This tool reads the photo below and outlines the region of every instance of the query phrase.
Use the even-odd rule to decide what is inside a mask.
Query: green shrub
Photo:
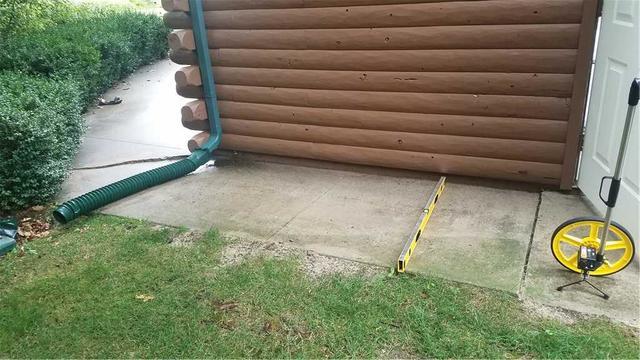
[[[41,204],[51,200],[59,189],[71,165],[81,139],[83,124],[81,113],[81,103],[78,93],[77,84],[73,81],[54,80],[15,73],[4,72],[0,74],[0,211],[6,211],[23,208],[35,204]]]
[[[102,8],[89,10],[83,7],[78,7],[78,11],[60,24],[45,29],[17,35],[5,40],[0,53],[0,69],[74,80],[81,84],[81,96],[85,108],[116,81],[132,73],[136,68],[166,56],[168,30],[158,16],[121,9]]]
[[[89,98],[94,98],[103,86],[100,82],[100,69],[101,55],[99,50],[78,38],[74,39],[73,34],[65,32],[63,28],[56,27],[47,32],[43,31],[19,37],[14,37],[5,46],[6,51],[0,53],[0,70],[9,70],[29,74],[64,79],[72,79],[82,85],[80,97],[88,104]]]
[[[117,81],[132,73],[136,68],[166,56],[168,30],[158,16],[117,8],[96,8],[73,6],[64,0],[0,0],[0,90],[0,211],[12,211],[51,200],[60,187],[70,167],[79,145],[82,131],[82,111],[95,102],[96,97]],[[5,17],[13,8],[25,12],[10,19]]]
[[[34,30],[41,30],[64,21],[73,14],[72,7],[69,1],[65,0],[0,0],[0,37],[7,37],[19,32],[26,32]]]

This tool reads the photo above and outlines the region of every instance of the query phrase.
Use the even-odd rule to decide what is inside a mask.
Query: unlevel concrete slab
[[[111,205],[103,209],[105,213],[144,219],[160,223],[204,229],[215,228],[237,237],[287,243],[324,254],[391,267],[401,248],[402,241],[408,236],[420,213],[424,199],[435,185],[434,177],[428,175],[409,177],[378,174],[260,162],[236,162],[227,166],[211,167],[198,173],[146,191]]]
[[[320,181],[331,185],[315,198],[312,204],[299,213],[273,236],[272,240],[293,242],[303,247],[323,254],[385,266],[392,267],[402,247],[402,242],[410,233],[421,212],[423,198],[429,194],[436,183],[433,179],[423,179],[365,174],[354,172],[331,172],[315,178]]]
[[[515,188],[510,184],[503,184],[495,187],[464,183],[451,179],[441,197],[407,269],[410,272],[418,272],[505,291],[516,293],[519,287],[538,202],[538,192],[533,188]]]
[[[524,296],[546,304],[586,313],[601,315],[636,326],[640,325],[640,265],[637,259],[624,270],[608,277],[594,277],[590,279],[595,285],[601,287],[612,296],[608,301],[598,297],[588,286],[579,286],[567,289],[561,292],[555,291],[558,286],[574,281],[579,280],[580,275],[569,271],[556,262],[550,250],[551,237],[557,226],[568,219],[580,216],[591,216],[595,215],[580,197],[573,195],[566,195],[555,192],[543,192],[538,221],[533,241],[531,254],[524,285]]]
[[[390,267],[394,266],[404,241],[410,234],[429,195],[435,186],[439,176],[409,172],[346,166],[335,168],[305,166],[318,162],[278,163],[266,161],[243,160],[244,156],[235,156],[234,160],[218,162],[220,166],[204,168],[195,174],[145,191],[104,208],[105,213],[144,219],[160,223],[204,229],[214,228],[242,238],[286,243],[323,254]],[[531,187],[516,187],[509,183],[450,178],[445,192],[409,266],[409,270],[509,291],[515,293],[519,285],[538,201],[538,193]],[[66,186],[65,195],[76,195],[147,168],[161,164],[139,164],[122,167],[75,172]]]

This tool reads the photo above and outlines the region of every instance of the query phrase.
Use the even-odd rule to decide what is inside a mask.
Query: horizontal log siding
[[[576,71],[578,44],[584,42],[585,8],[593,0],[478,0],[456,1],[436,0],[203,0],[224,135],[222,148],[226,149],[358,164],[496,178],[559,185],[566,160],[567,127],[577,75],[582,80],[586,74]],[[176,73],[177,93],[192,99],[181,111],[184,127],[202,131],[188,143],[193,150],[207,140],[208,121],[202,95],[187,0],[163,0],[166,24],[176,29],[169,37],[171,60],[187,66]]]
[[[219,101],[219,109],[222,117],[280,123],[303,124],[347,128],[395,131],[417,133],[455,135],[475,137],[532,140],[551,142],[564,142],[567,125],[566,121],[543,120],[537,119],[454,115],[426,114],[374,111],[301,107]],[[205,130],[209,129],[204,101],[196,100],[185,105],[182,109],[182,122],[185,127],[194,130]]]
[[[454,174],[467,176],[486,177],[489,172],[493,177],[510,180],[550,184],[556,184],[561,170],[561,165],[553,164],[450,155],[359,147],[276,139],[228,134],[223,137],[221,148],[225,149],[284,156],[292,156],[320,160],[414,170]],[[208,138],[208,133],[203,133],[188,142],[192,151],[197,145]]]
[[[579,28],[578,24],[538,24],[534,25],[498,25],[452,26],[395,28],[345,29],[277,30],[209,30],[208,39],[210,48],[267,49],[312,50],[405,50],[428,49],[569,49],[577,47]],[[192,30],[179,30],[169,34],[169,45],[172,50],[195,50],[195,44]]]
[[[573,75],[569,74],[505,73],[439,72],[383,72],[298,70],[250,68],[214,67],[215,83],[222,85],[235,85],[292,88],[327,90],[390,91],[407,92],[513,95],[567,97],[571,96]],[[200,69],[196,66],[189,66],[177,71],[175,78],[178,87],[201,86]]]
[[[307,9],[294,8],[284,9],[260,9],[233,11],[206,11],[204,15],[207,27],[213,29],[333,29],[358,28],[434,26],[469,25],[540,24],[572,23],[580,24],[582,14],[582,0],[493,0],[491,1],[473,1],[402,4],[346,7],[348,6]],[[190,14],[183,12],[170,12],[165,14],[165,21],[170,28],[181,29],[192,28]]]
[[[358,50],[268,50],[240,49],[214,49],[210,51],[213,64],[218,66],[260,68],[318,70],[390,71],[449,72],[553,73],[574,74],[577,50],[573,49],[486,49],[464,50],[412,50],[382,51]],[[197,65],[197,59],[193,51],[177,50],[170,53],[171,59],[180,65]]]

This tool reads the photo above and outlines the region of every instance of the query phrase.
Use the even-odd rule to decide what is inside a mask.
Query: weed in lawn
[[[0,261],[0,357],[163,357],[252,357],[256,358],[323,357],[464,357],[639,358],[639,340],[629,328],[600,319],[578,320],[570,326],[559,321],[529,315],[515,298],[508,294],[421,276],[388,277],[383,273],[368,278],[331,275],[312,279],[304,274],[296,257],[276,259],[258,256],[230,265],[221,265],[221,250],[226,245],[217,233],[209,231],[190,247],[178,247],[168,244],[181,230],[155,226],[144,222],[104,216],[82,218],[71,226],[31,243],[38,255],[8,256]]]

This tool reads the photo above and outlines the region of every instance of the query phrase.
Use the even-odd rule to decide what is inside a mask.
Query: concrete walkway
[[[229,235],[244,239],[280,242],[326,255],[388,267],[394,266],[403,242],[407,238],[439,176],[428,174],[240,154],[216,162],[216,166],[203,168],[194,174],[164,185],[148,190],[104,208],[105,213],[144,219],[160,223],[202,229],[217,228]],[[579,196],[543,190],[535,186],[457,177],[450,177],[445,191],[408,267],[409,271],[423,273],[505,291],[545,304],[609,317],[636,326],[640,325],[640,270],[638,259],[626,270],[607,278],[592,280],[612,293],[609,302],[588,294],[588,288],[580,288],[558,293],[555,287],[578,278],[556,263],[549,249],[550,236],[557,225],[573,216],[593,214]],[[94,110],[88,117],[90,128],[77,162],[77,168],[101,166],[122,162],[186,154],[186,142],[193,133],[182,128],[179,119],[180,106],[187,101],[176,96],[172,77],[176,67],[165,61],[143,69],[104,97],[121,96],[124,104]],[[80,194],[111,182],[166,163],[159,161],[74,171],[65,185],[62,199]]]
[[[107,101],[119,96],[123,100],[122,104],[91,109],[86,116],[88,130],[75,164],[75,168],[93,167],[134,160],[189,154],[186,144],[193,132],[182,127],[180,123],[180,110],[185,101],[175,94],[174,72],[180,67],[165,59],[151,66],[145,66],[125,81],[120,83],[103,95]]]

